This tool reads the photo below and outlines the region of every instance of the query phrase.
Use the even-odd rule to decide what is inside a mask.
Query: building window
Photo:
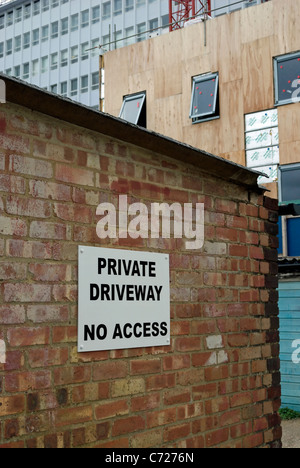
[[[51,92],[57,94],[58,92],[58,85],[56,84],[52,85],[51,84],[50,90]]]
[[[46,42],[48,40],[49,34],[49,26],[47,25],[42,27],[42,42]]]
[[[17,52],[21,50],[21,35],[17,36],[16,35],[14,44],[15,46],[15,52]]]
[[[146,23],[141,23],[137,25],[137,34],[138,34],[137,38],[137,42],[142,42],[140,41],[146,40],[146,33],[145,35],[146,27]]]
[[[23,63],[23,79],[28,79],[29,77],[29,71],[30,67],[29,63],[25,63],[24,65]]]
[[[96,72],[92,74],[92,90],[98,90],[99,88],[99,74],[100,73]]]
[[[97,39],[92,40],[91,45],[91,49],[92,49],[91,53],[92,57],[99,56],[99,45],[100,41],[98,37]]]
[[[71,96],[74,96],[78,94],[78,79],[76,78],[77,79],[72,79],[71,82],[71,93],[70,91]]]
[[[132,27],[126,28],[125,31],[125,36],[124,45],[127,46],[135,43],[134,29],[133,25]]]
[[[258,183],[260,185],[276,181],[278,177],[278,166],[280,162],[279,149],[278,115],[277,109],[274,109],[245,115],[245,135],[246,163],[247,167],[254,169],[267,175],[268,177],[259,176]]]
[[[117,16],[122,14],[122,0],[114,0],[114,16]]]
[[[134,9],[134,0],[126,0],[125,5],[125,10],[126,12],[130,11]]]
[[[87,42],[82,44],[81,45],[81,60],[83,61],[88,59],[88,53],[89,43]]]
[[[61,61],[60,63],[61,67],[64,67],[68,65],[68,57],[69,53],[68,49],[64,49],[66,50],[61,51]]]
[[[34,2],[33,7],[33,15],[37,15],[40,14],[40,0],[38,0]]]
[[[61,35],[65,35],[68,34],[68,17],[61,19]]]
[[[31,12],[31,4],[26,4],[24,8],[24,19],[26,19],[30,18]]]
[[[53,39],[58,37],[58,21],[51,23],[51,38]]]
[[[67,82],[62,82],[60,85],[60,92],[61,96],[66,97],[67,95]]]
[[[6,26],[9,26],[13,24],[13,11],[10,11],[7,13],[7,17]]]
[[[3,58],[4,54],[4,44],[2,41],[0,44],[0,58]]]
[[[136,94],[124,97],[123,104],[119,116],[120,118],[129,122],[140,126],[146,128],[146,92]]]
[[[274,70],[275,92],[275,105],[282,105],[300,101],[300,53],[296,53],[274,58]]]
[[[5,25],[5,17],[6,16],[2,15],[0,17],[0,29],[3,29]]]
[[[32,36],[32,43],[33,47],[34,45],[38,45],[39,43],[39,35],[40,31],[39,29],[35,29],[34,31],[33,29]]]
[[[49,9],[49,0],[42,0],[42,9],[43,13],[44,11],[48,11]]]
[[[71,49],[71,61],[72,65],[73,63],[77,63],[78,61],[78,46],[73,46]]]
[[[92,24],[98,23],[100,20],[100,6],[95,6],[97,7],[92,8]]]
[[[219,118],[219,97],[218,80],[219,82],[218,72],[213,74],[207,74],[195,77],[193,79],[192,97],[191,101],[190,118],[192,119],[193,123],[197,123],[218,118]]]
[[[300,216],[282,216],[279,225],[279,234],[280,252],[283,256],[294,257],[300,257]],[[282,205],[287,205],[293,203],[300,204],[300,186],[299,182],[300,178],[300,164],[290,164],[292,165],[280,166],[279,175],[279,200]]]
[[[37,59],[33,61],[32,62],[32,76],[37,76],[39,72],[39,60]]]
[[[15,11],[15,23],[21,22],[22,20],[22,8],[17,8]]]
[[[58,54],[57,52],[52,54],[51,53],[50,64],[51,70],[56,70],[58,67]]]
[[[41,73],[46,73],[48,70],[48,56],[44,56],[46,57],[42,57],[41,62]]]
[[[12,39],[10,39],[6,41],[6,55],[11,55],[12,53]]]
[[[51,4],[52,8],[54,8],[58,6],[59,5],[59,1],[57,0],[52,0]]]
[[[28,33],[24,33],[23,38],[23,49],[26,49],[30,47],[30,32],[26,32]]]
[[[78,14],[75,14],[71,16],[71,30],[72,32],[78,30]]]
[[[21,66],[19,65],[17,66],[15,66],[14,69],[14,75],[16,78],[20,78],[21,74]]]
[[[87,93],[88,91],[88,75],[84,76],[82,76],[81,79],[81,88],[80,90],[81,94]]]
[[[102,19],[104,20],[110,18],[111,14],[111,2],[109,2],[111,1],[107,2],[103,4],[102,15]]]
[[[89,23],[89,10],[84,10],[86,11],[81,12],[81,28],[83,28],[88,27]]]

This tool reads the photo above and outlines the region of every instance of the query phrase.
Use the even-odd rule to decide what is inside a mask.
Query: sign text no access
[[[92,247],[80,246],[79,253],[78,278],[79,282],[78,315],[78,352],[85,352],[170,345],[170,298],[169,275],[169,255],[149,252],[142,252]]]

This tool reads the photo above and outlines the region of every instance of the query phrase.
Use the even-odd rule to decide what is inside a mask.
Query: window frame
[[[279,252],[279,257],[281,258],[290,257],[289,253],[288,236],[288,223],[290,219],[295,219],[300,218],[300,216],[285,215],[281,217],[281,230],[279,224],[279,237],[281,237],[282,248],[282,252]],[[283,194],[282,185],[282,172],[292,171],[296,169],[300,170],[300,166],[300,163],[291,164],[279,166],[278,177],[278,189],[279,205],[287,205],[295,203],[296,204],[300,204],[300,200],[282,200],[282,192]],[[293,258],[300,258],[300,253],[299,256],[292,255]]]
[[[138,125],[138,123],[140,119],[142,111],[145,105],[146,99],[146,93],[145,91],[143,92],[137,93],[130,95],[125,96],[124,95],[123,102],[119,116],[119,118],[133,124]],[[126,104],[131,101],[141,99],[142,97],[142,101],[138,112],[136,118],[134,122],[130,122],[122,117]]]
[[[300,62],[300,51],[292,53],[286,54],[279,56],[273,58],[273,62],[274,84],[274,90],[275,106],[278,106],[285,105],[300,101],[300,97],[295,101],[293,97],[283,100],[279,100],[279,89],[278,68],[280,64],[281,63],[286,62],[293,59],[298,58]],[[300,77],[300,73],[299,71],[299,75]]]
[[[193,124],[216,119],[220,118],[219,111],[217,116],[216,114],[219,109],[217,109],[217,104],[219,97],[219,72],[211,73],[212,72],[201,75],[197,75],[192,78],[193,82],[192,91],[191,101],[190,112],[189,118],[192,119]],[[201,112],[196,114],[193,112],[194,106],[194,98],[197,85],[201,83],[213,80],[214,78],[215,82],[215,89],[213,106],[211,111],[207,112]]]

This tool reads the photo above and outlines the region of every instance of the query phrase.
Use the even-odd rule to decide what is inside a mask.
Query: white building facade
[[[70,98],[91,107],[99,108],[99,44],[104,45],[104,50],[110,50],[149,38],[145,31],[163,26],[168,31],[168,0],[16,0],[2,3],[0,7],[0,71],[29,82],[47,90]]]

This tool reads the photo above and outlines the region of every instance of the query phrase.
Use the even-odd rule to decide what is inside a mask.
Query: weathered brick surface
[[[1,107],[0,168],[0,337],[7,349],[6,364],[0,364],[0,447],[7,447],[245,447],[279,447],[281,431],[277,412],[280,406],[276,248],[276,204],[257,193],[250,193],[242,187],[205,174],[193,167],[77,127],[8,104]],[[167,347],[97,352],[78,355],[77,350],[77,248],[81,244],[166,252],[170,254],[172,341]],[[100,241],[96,235],[96,207],[103,201],[116,202],[118,195],[126,193],[132,201],[150,202],[205,202],[205,243],[201,252],[187,251],[181,239],[123,239]]]

